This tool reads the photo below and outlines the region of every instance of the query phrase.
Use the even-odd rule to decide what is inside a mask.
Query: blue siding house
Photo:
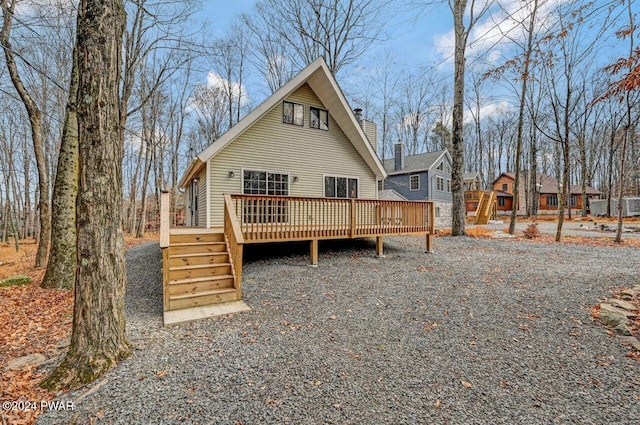
[[[382,187],[385,191],[393,190],[402,198],[409,200],[429,200],[435,202],[436,216],[436,223],[440,226],[451,226],[451,207],[452,203],[451,182],[451,172],[452,160],[448,150],[444,150],[413,155],[405,156],[405,147],[403,143],[397,143],[394,147],[394,158],[384,161],[383,165],[388,176],[384,181]]]

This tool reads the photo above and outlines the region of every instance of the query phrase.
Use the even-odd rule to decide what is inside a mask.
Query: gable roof
[[[425,171],[429,170],[440,162],[441,158],[446,157],[451,163],[451,157],[447,149],[442,150],[407,156],[404,159],[404,168],[400,170],[394,170],[395,162],[395,158],[388,159],[384,161],[384,168],[389,175],[395,175],[402,174]]]
[[[361,157],[379,179],[386,178],[386,172],[356,118],[345,97],[322,57],[320,57],[303,69],[292,79],[275,92],[192,160],[180,183],[181,187],[208,161],[214,157],[281,102],[305,84],[309,85],[318,98],[329,111],[333,119],[341,129]]]
[[[541,194],[558,194],[558,180],[551,176],[537,172],[536,177],[536,182],[541,185],[538,191]],[[586,195],[601,195],[602,192],[590,186],[586,186]],[[503,172],[499,177],[494,180],[493,184],[495,184],[500,177],[504,176],[515,181],[515,173],[507,172]],[[570,190],[571,194],[581,194],[582,190],[581,185],[571,185]]]

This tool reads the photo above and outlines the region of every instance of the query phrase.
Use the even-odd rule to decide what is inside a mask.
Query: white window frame
[[[440,163],[436,168],[436,170],[440,171],[444,171],[444,161]]]
[[[443,192],[444,192],[445,188],[445,181],[444,177],[438,176],[436,176],[436,191]]]
[[[447,189],[446,191],[450,193],[451,191],[451,179],[447,179],[446,184],[446,189]]]
[[[329,174],[323,174],[322,182],[323,194],[324,198],[341,199],[356,199],[360,198],[360,181],[359,177],[354,176],[350,176]],[[333,196],[334,197],[327,196],[325,189],[325,181],[327,177],[336,178],[335,187],[335,191],[337,195],[337,178],[347,178],[347,196],[343,197]],[[348,192],[349,188],[349,182],[350,178],[356,180],[357,188],[357,192],[355,197],[350,197]]]
[[[419,191],[420,189],[420,175],[418,174],[411,174],[413,175],[409,175],[409,187],[410,191]],[[413,178],[416,177],[417,179],[417,188],[413,188]]]
[[[245,195],[245,185],[244,187],[245,178],[244,176],[245,172],[258,172],[262,173],[263,172],[267,174],[267,184],[268,182],[268,178],[269,174],[287,175],[287,195],[276,195],[268,193],[268,185],[266,194],[252,194],[255,195],[278,196],[290,196],[291,180],[291,173],[287,172],[267,170],[254,168],[242,168],[241,171],[242,174],[241,179],[241,193]]]

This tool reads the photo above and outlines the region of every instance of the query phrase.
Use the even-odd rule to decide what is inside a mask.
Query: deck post
[[[433,253],[433,235],[432,233],[428,233],[426,236],[426,253]]]
[[[170,193],[167,191],[162,191],[161,195],[160,210],[160,232],[159,243],[161,248],[165,248],[169,247],[169,239],[170,217]]]
[[[310,241],[311,261],[311,266],[317,266],[318,262],[318,239],[314,239]]]
[[[384,258],[383,245],[383,237],[381,236],[377,236],[376,239],[376,252],[378,257],[383,258]]]
[[[352,239],[355,238],[356,232],[356,200],[352,198],[350,204],[350,236]]]

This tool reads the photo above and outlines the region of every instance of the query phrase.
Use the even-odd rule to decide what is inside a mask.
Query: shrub
[[[538,231],[537,223],[533,222],[524,230],[524,236],[531,239],[537,238],[540,234],[539,229]]]

